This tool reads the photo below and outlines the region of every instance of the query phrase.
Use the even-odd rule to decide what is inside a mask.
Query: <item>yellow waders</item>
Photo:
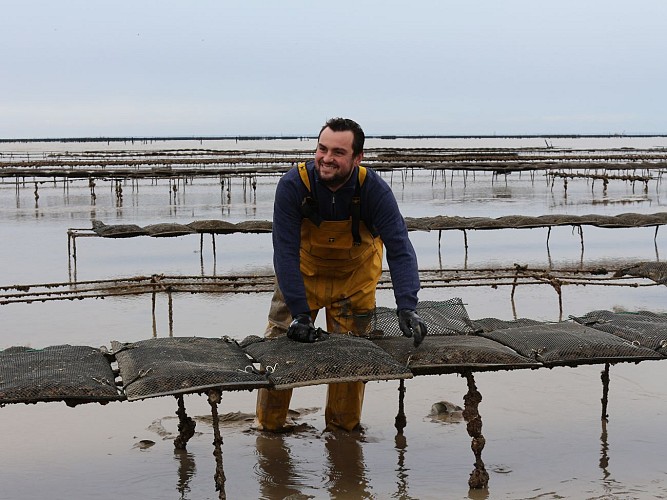
[[[356,246],[353,241],[351,219],[346,221],[323,221],[318,228],[308,218],[302,221],[301,236],[300,268],[304,281],[309,305],[314,319],[320,309],[325,308],[327,329],[331,333],[350,333],[358,335],[365,333],[372,312],[375,307],[375,292],[382,270],[382,243],[379,237],[374,237],[363,223],[358,226],[362,242]],[[365,387],[363,382],[334,383],[328,386],[325,419],[327,428],[341,428],[349,431],[357,427],[360,422]],[[270,431],[280,430],[285,424],[292,391],[259,389],[256,412],[258,428]],[[266,336],[271,337],[286,333],[291,317],[277,285],[272,300]],[[304,183],[309,186],[307,175]],[[304,179],[305,167],[301,171]]]

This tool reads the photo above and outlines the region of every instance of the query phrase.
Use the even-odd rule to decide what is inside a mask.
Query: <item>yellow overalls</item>
[[[382,272],[382,241],[378,236],[374,237],[364,224],[359,224],[360,242],[355,245],[352,228],[352,218],[344,221],[322,221],[318,227],[310,220],[304,217],[301,228],[300,268],[304,281],[308,302],[314,320],[320,308],[325,308],[327,331],[331,333],[349,333],[359,335],[364,333],[375,305],[375,291]],[[360,421],[365,387],[363,382],[328,384],[325,422],[328,429],[337,427],[350,431],[359,425]],[[271,431],[281,430],[285,424],[292,391],[259,389],[256,412],[258,428]],[[278,286],[276,286],[270,311],[266,336],[272,337],[286,333],[291,317]],[[299,173],[306,187],[311,190],[305,164],[299,164]],[[359,166],[359,184],[363,184],[367,169]]]

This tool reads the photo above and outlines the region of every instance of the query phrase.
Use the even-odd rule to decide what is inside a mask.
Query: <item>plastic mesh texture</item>
[[[637,345],[613,335],[586,326],[571,322],[550,323],[497,330],[481,334],[507,346],[525,356],[548,365],[576,365],[608,362],[637,361],[663,358],[657,352]]]
[[[242,221],[235,224],[220,220],[212,220],[194,221],[188,224],[170,223],[161,223],[153,224],[142,227],[132,224],[106,224],[98,220],[92,220],[92,231],[100,237],[109,238],[127,238],[147,235],[153,237],[173,237],[199,233],[227,234],[239,232],[244,233],[270,233],[272,229],[272,222],[264,220],[254,220]]]
[[[330,334],[327,339],[312,343],[302,343],[290,340],[286,336],[262,339],[254,337],[255,343],[247,343],[244,350],[271,372],[269,376],[276,389],[286,389],[319,384],[361,381],[404,379],[412,378],[412,373],[404,364],[400,364],[386,352],[368,339],[340,334]]]
[[[475,331],[464,305],[460,298],[453,298],[446,301],[421,301],[417,307],[417,312],[427,325],[428,335],[454,335],[469,334]],[[384,307],[376,308],[369,326],[369,333],[373,336],[380,334],[386,336],[403,336],[399,326],[396,310]]]
[[[190,226],[176,223],[159,223],[145,226],[144,229],[150,237],[174,237],[196,233]]]
[[[236,223],[237,230],[246,233],[268,233],[272,231],[272,222],[264,220],[248,220]]]
[[[625,213],[612,216],[595,214],[581,215],[574,215],[554,214],[538,216],[509,215],[497,218],[477,217],[459,217],[441,216],[417,218],[405,218],[408,229],[415,230],[478,229],[523,228],[530,228],[569,225],[577,226],[584,225],[611,228],[642,227],[662,225],[667,224],[667,212],[651,214]]]
[[[233,233],[237,231],[236,224],[221,220],[210,219],[208,220],[193,221],[187,225],[198,233],[227,234]]]
[[[518,327],[544,324],[541,322],[525,318],[519,318],[515,320],[503,320],[495,318],[483,318],[481,319],[473,320],[473,324],[476,332],[489,332],[495,330]]]
[[[93,230],[98,236],[108,238],[127,238],[146,235],[148,234],[146,230],[136,225],[132,224],[111,225],[107,225],[97,220],[92,221]]]
[[[70,407],[81,403],[114,401],[122,399],[115,382],[115,377],[109,361],[99,349],[83,346],[60,345],[37,349],[23,347],[13,347],[0,352],[0,403],[31,403],[53,401],[65,401]]]
[[[483,371],[525,368],[536,368],[542,366],[542,364],[519,354],[504,345],[489,339],[473,335],[436,335],[427,337],[418,348],[414,348],[412,341],[408,338],[390,337],[372,340],[380,347],[387,352],[400,364],[407,365],[414,375],[444,374],[463,371],[469,369],[475,371]]]
[[[234,341],[217,338],[185,337],[172,337],[168,338],[157,338],[131,343],[111,342],[118,363],[125,393],[129,401],[160,396],[202,392],[208,389],[217,388],[223,391],[228,390],[252,389],[270,386],[270,382],[264,375],[253,370],[252,362]]]
[[[640,346],[655,350],[667,357],[667,315],[662,315],[646,311],[642,311],[635,313],[616,313],[605,310],[599,310],[590,312],[580,317],[571,317],[576,322],[619,337]]]
[[[638,277],[647,278],[652,280],[659,284],[667,285],[667,262],[643,262],[618,271],[614,275],[619,276],[628,275]]]
[[[460,298],[453,298],[446,301],[423,301],[418,304],[417,312],[427,325],[428,335],[418,348],[414,348],[412,339],[404,337],[398,325],[398,319],[394,309],[377,308],[372,322],[370,336],[375,343],[390,354],[400,364],[408,366],[415,375],[452,373],[474,368],[474,371],[540,367],[541,363],[526,357],[497,342],[473,334],[483,329],[484,325],[471,321],[463,303]],[[491,319],[486,320],[487,328],[500,326],[507,327],[510,323]]]

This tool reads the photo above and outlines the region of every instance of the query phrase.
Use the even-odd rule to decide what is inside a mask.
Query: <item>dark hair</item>
[[[359,124],[349,118],[330,118],[321,129],[318,139],[324,129],[329,128],[334,132],[351,131],[353,132],[353,144],[352,142],[353,155],[355,156],[363,152],[365,139],[365,135]]]

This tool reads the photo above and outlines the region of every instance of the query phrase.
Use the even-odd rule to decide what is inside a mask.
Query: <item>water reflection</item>
[[[257,464],[256,468],[261,496],[267,499],[297,497],[302,494],[302,489],[314,472],[308,469],[306,460],[294,456],[288,440],[295,438],[294,434],[281,434],[259,433],[256,438]],[[367,475],[362,446],[363,436],[358,433],[347,433],[343,431],[325,432],[324,441],[326,456],[324,475],[325,479],[324,486],[328,492],[328,497],[334,499],[344,499],[353,498],[357,499],[374,498]],[[407,469],[399,465],[402,471],[399,475],[399,498],[412,498],[405,495],[407,488]]]
[[[396,471],[396,480],[397,488],[395,496],[396,498],[405,499],[413,499],[408,493],[408,469],[405,465],[405,458],[407,447],[407,439],[405,435],[399,432],[395,437],[395,448],[398,454],[398,459]]]
[[[331,498],[373,498],[369,489],[368,479],[366,475],[366,467],[364,461],[363,452],[360,441],[361,436],[356,433],[349,433],[334,431],[325,436],[325,447],[327,452],[328,466],[328,478],[327,487]]]
[[[192,454],[183,449],[174,448],[174,458],[178,463],[178,479],[176,488],[179,493],[179,498],[183,499],[188,498],[188,494],[190,491],[190,483],[196,473],[196,467],[194,457]]]
[[[271,499],[276,498],[283,498],[299,494],[298,481],[298,473],[291,455],[291,451],[285,440],[285,436],[281,434],[259,433],[256,439],[257,469],[261,498]]]
[[[608,449],[609,451],[607,428],[607,421],[604,419],[602,419],[602,430],[600,439],[601,441],[601,457],[599,463],[600,467],[603,472],[603,479],[608,479],[610,475],[608,468],[609,462]]]

